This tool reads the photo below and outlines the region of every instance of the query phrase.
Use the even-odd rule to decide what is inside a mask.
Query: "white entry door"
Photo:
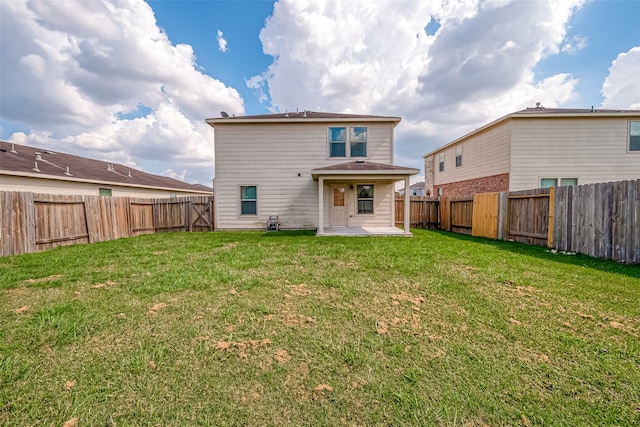
[[[347,226],[347,185],[331,185],[331,226],[334,227]]]

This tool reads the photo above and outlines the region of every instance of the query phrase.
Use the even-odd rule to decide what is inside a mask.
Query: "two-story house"
[[[514,191],[536,188],[638,179],[640,175],[640,110],[615,110],[547,108],[539,106],[512,113],[477,129],[429,153],[424,155],[426,191],[436,195],[469,195],[477,192]]]
[[[212,118],[205,121],[215,129],[215,229],[220,230],[264,229],[269,216],[278,216],[281,229],[314,229],[320,235],[347,234],[393,234],[410,235],[408,200],[406,197],[404,231],[395,227],[395,183],[401,181],[407,189],[410,176],[419,173],[418,169],[393,165],[394,129],[401,119],[397,117],[327,113],[302,111],[261,115]]]

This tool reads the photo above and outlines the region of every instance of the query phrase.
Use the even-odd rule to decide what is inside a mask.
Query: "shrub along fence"
[[[39,251],[62,245],[81,243],[90,243],[146,234],[173,231],[206,231],[213,230],[213,196],[193,196],[157,199],[89,196],[67,196],[40,194],[25,192],[0,192],[0,256],[12,255]]]
[[[560,250],[587,254],[592,256],[633,263],[640,263],[640,180],[510,192],[490,193],[479,193],[469,197],[441,198],[438,202],[428,199],[431,204],[438,203],[438,221],[430,217],[424,220],[411,214],[413,227],[420,227],[423,222],[429,221],[430,227],[454,232],[503,240],[510,240],[532,245],[546,246]],[[396,223],[401,224],[402,206],[399,198],[396,203]],[[411,198],[411,211],[422,202],[418,199]]]

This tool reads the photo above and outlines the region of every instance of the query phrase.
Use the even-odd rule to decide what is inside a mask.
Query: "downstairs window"
[[[374,212],[373,206],[374,206],[374,185],[357,185],[357,198],[358,214],[373,214]]]

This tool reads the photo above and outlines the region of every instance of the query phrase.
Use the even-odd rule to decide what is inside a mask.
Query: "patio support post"
[[[410,231],[410,198],[409,194],[410,188],[410,177],[407,176],[405,179],[404,188],[404,228],[405,234],[411,234]]]
[[[319,207],[318,228],[317,235],[321,235],[324,231],[323,216],[323,203],[324,180],[321,176],[318,179],[318,188],[319,200],[318,198]]]

